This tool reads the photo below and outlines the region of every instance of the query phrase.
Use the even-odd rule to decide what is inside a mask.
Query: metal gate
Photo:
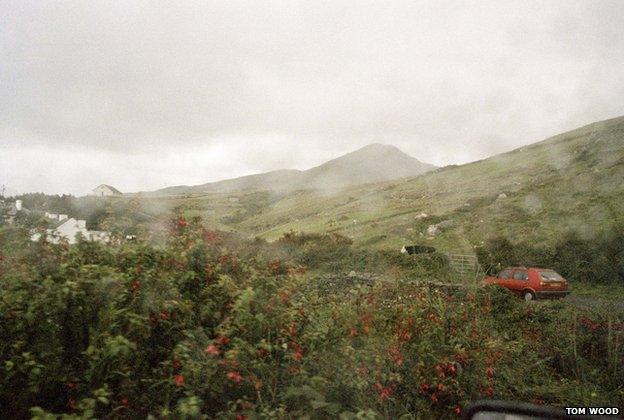
[[[457,273],[463,276],[475,276],[475,277],[479,275],[480,269],[476,255],[466,254],[461,254],[447,253],[446,256],[448,257],[451,268]]]

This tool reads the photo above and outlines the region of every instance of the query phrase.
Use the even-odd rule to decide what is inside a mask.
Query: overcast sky
[[[467,162],[506,151],[594,121],[624,114],[624,0],[496,1],[291,1],[74,1],[1,1],[0,6],[0,182],[15,191],[83,194],[102,182],[128,192],[181,184],[195,184],[279,168],[305,169],[373,142],[393,144],[418,159],[439,165]]]

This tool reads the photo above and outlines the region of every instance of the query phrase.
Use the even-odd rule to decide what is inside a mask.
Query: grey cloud
[[[208,181],[282,167],[305,168],[374,141],[394,144],[418,158],[437,164],[460,163],[501,152],[592,121],[624,114],[624,3],[617,1],[435,1],[277,1],[167,2],[163,1],[45,2],[20,0],[2,4],[0,32],[0,182],[22,189],[81,192],[105,180],[127,190]],[[58,157],[73,156],[61,165],[46,165],[46,148],[52,148]],[[23,168],[39,165],[41,178]]]

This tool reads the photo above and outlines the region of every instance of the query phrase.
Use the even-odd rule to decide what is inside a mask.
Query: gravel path
[[[624,300],[612,300],[606,299],[596,298],[585,296],[576,296],[572,294],[565,298],[565,299],[571,303],[581,307],[588,307],[586,306],[597,307],[601,306],[608,307],[614,307],[618,309],[624,309]]]

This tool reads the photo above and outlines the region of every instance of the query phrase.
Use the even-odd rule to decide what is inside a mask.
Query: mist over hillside
[[[402,168],[409,168],[409,157],[402,160],[404,164],[386,165],[388,161],[397,162],[402,155],[390,146],[373,145],[307,171],[266,174],[217,183],[210,192],[193,194],[187,197],[153,198],[162,205],[179,208],[192,215],[198,215],[215,226],[273,240],[290,231],[341,233],[351,238],[360,246],[380,248],[395,248],[411,242],[426,242],[447,249],[469,250],[490,236],[503,235],[516,241],[538,240],[542,243],[551,242],[566,232],[575,231],[588,238],[617,227],[624,221],[624,116],[585,126],[509,152],[461,166],[453,165],[405,178],[410,172],[401,172]],[[310,189],[275,191],[261,186],[270,174],[272,181],[288,183],[295,179],[308,185],[320,185],[328,180],[337,185],[345,178],[363,183],[369,173],[381,179],[385,167],[388,171],[384,180],[374,184],[346,186],[338,191],[317,191]],[[453,220],[452,226],[434,235],[427,235],[428,226],[445,220]],[[257,187],[257,191],[236,190],[242,185]],[[361,161],[368,162],[366,169],[359,165]],[[386,150],[391,158],[382,157]],[[427,218],[419,218],[423,212]]]
[[[394,146],[375,143],[307,170],[279,170],[193,186],[177,186],[165,188],[149,193],[155,195],[168,195],[210,192],[231,192],[249,190],[275,190],[273,191],[302,189],[337,190],[346,187],[356,185],[420,175],[437,167],[421,161],[406,154]]]

